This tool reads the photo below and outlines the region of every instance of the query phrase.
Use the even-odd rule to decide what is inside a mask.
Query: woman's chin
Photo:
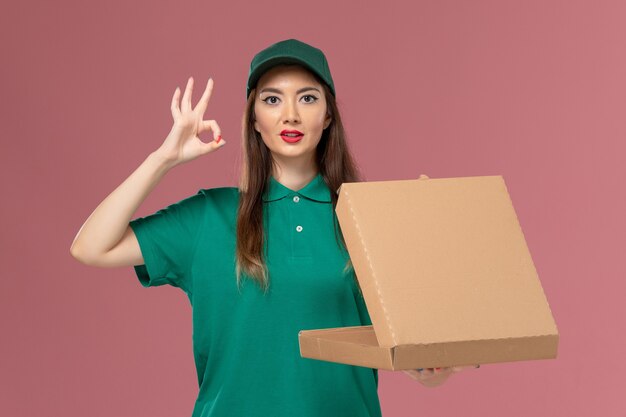
[[[282,146],[276,151],[271,152],[276,156],[282,158],[297,158],[305,156],[314,153],[315,149],[310,149],[302,147],[298,147],[291,145],[289,146]]]

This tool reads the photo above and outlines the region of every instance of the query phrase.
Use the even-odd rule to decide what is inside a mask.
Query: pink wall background
[[[0,25],[2,52],[2,202],[0,321],[0,416],[166,417],[190,415],[197,390],[191,343],[191,310],[184,293],[173,287],[143,289],[130,268],[100,269],[80,264],[69,255],[70,242],[93,209],[162,143],[172,124],[169,106],[174,89],[192,75],[202,87],[210,75],[216,83],[206,116],[219,121],[227,147],[171,171],[135,214],[145,215],[204,188],[237,184],[239,135],[248,65],[254,53],[276,41],[294,37],[324,49],[329,60],[350,142],[368,180],[417,178],[423,172],[432,178],[503,174],[561,335],[559,359],[491,365],[454,375],[442,387],[427,389],[403,374],[381,371],[379,392],[384,416],[626,416],[625,381],[626,269],[624,265],[626,200],[624,191],[626,120],[626,3],[617,1],[406,1],[361,3],[355,1],[277,2],[90,2],[61,0],[4,4]]]

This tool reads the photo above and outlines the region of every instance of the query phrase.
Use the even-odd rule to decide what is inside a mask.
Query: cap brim
[[[275,66],[283,64],[297,64],[302,66],[319,76],[315,70],[308,65],[306,61],[303,60],[296,57],[291,57],[281,56],[279,57],[273,57],[266,60],[258,64],[254,72],[250,75],[249,79],[248,88],[250,90],[255,87],[262,75],[270,69]]]

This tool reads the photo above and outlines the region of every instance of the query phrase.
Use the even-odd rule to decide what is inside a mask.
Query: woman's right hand
[[[180,104],[179,105],[180,89],[177,87],[174,93],[171,104],[171,110],[174,121],[173,127],[163,143],[155,153],[173,166],[187,162],[222,147],[226,143],[221,137],[221,132],[219,126],[215,120],[202,120],[212,93],[213,85],[213,79],[209,78],[206,88],[196,107],[192,110],[191,99],[193,87],[193,77],[190,77]],[[212,130],[214,141],[206,143],[201,140],[198,135],[202,132]]]

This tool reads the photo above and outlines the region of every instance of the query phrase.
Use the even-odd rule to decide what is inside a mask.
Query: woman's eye
[[[262,99],[262,101],[268,104],[276,104],[279,97],[275,96],[269,96],[264,99]],[[307,103],[312,103],[318,100],[318,98],[312,95],[306,95],[302,97],[303,99],[308,98],[310,99],[304,101]],[[272,100],[274,101],[269,101]]]
[[[263,101],[269,104],[268,101],[270,99],[277,99],[277,97],[275,96],[268,96],[268,97],[262,100]],[[275,102],[270,103],[273,104],[275,104]]]

